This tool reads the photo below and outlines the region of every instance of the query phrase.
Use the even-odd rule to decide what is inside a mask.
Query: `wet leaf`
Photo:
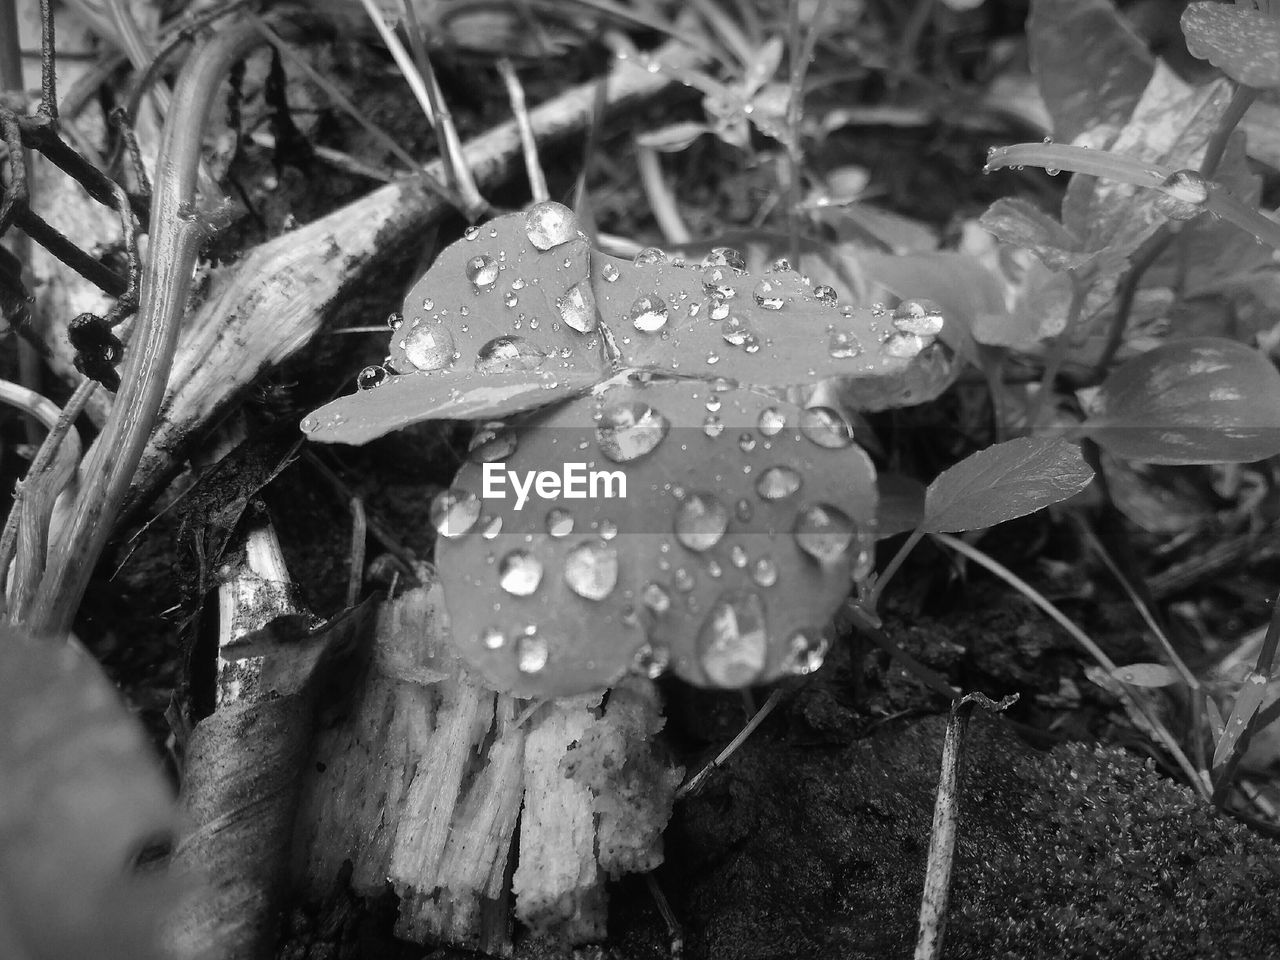
[[[1092,400],[1090,415],[1083,426],[1087,434],[1115,456],[1157,464],[1194,464],[1250,462],[1280,453],[1280,374],[1262,353],[1245,345],[1225,338],[1198,337],[1169,342],[1123,364],[1108,377]]]
[[[72,641],[39,641],[4,627],[0,632],[0,954],[9,960],[91,956],[119,960],[158,957],[157,930],[172,904],[172,891],[161,875],[141,876],[132,865],[146,843],[167,839],[176,824],[170,792],[136,722],[121,703],[117,691],[83,649]]]
[[[1060,140],[1073,141],[1079,134],[1105,126],[1118,127],[1127,120],[1153,71],[1153,60],[1144,41],[1134,33],[1109,0],[1034,0],[1027,26],[1028,43],[1033,69],[1043,99],[1053,118],[1054,135]]]
[[[979,451],[939,475],[927,488],[922,528],[929,533],[954,532],[984,528],[1031,513],[1075,495],[1087,486],[1093,475],[1076,446],[1059,438],[1018,438]]]
[[[1182,15],[1181,22],[1189,51],[1193,56],[1207,60],[1239,83],[1256,88],[1280,87],[1280,21],[1266,13],[1243,5],[1232,5],[1206,2],[1196,2],[1188,5]]]
[[[693,381],[638,383],[621,379],[585,399],[535,415],[521,425],[519,447],[501,464],[467,464],[454,480],[454,497],[479,500],[477,520],[458,535],[438,540],[437,556],[453,633],[462,657],[498,689],[522,696],[561,696],[607,687],[629,670],[657,671],[667,664],[680,677],[705,686],[743,686],[814,668],[826,646],[821,631],[848,592],[851,580],[871,570],[876,494],[871,462],[841,425],[823,414],[749,391]],[[506,470],[525,485],[541,471],[547,485],[522,503]],[[589,470],[610,471],[611,478],[597,478],[594,496],[568,496],[570,491],[591,493]],[[567,463],[583,471],[565,487]]]
[[[1181,677],[1175,670],[1163,664],[1157,663],[1139,663],[1117,667],[1112,674],[1114,678],[1128,685],[1150,688],[1166,687],[1179,682]]]
[[[1055,219],[1026,201],[1007,197],[992,204],[979,221],[982,226],[1001,240],[1031,251],[1049,268],[1056,271],[1077,269],[1089,261],[1094,254],[1080,249],[1080,240]]]
[[[1267,678],[1259,673],[1251,671],[1237,692],[1232,710],[1216,743],[1211,767],[1216,769],[1230,758],[1246,728],[1263,701],[1267,687]]]

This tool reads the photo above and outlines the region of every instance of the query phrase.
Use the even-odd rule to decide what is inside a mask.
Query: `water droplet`
[[[770,272],[788,272],[792,271],[792,266],[789,260],[783,256],[772,261],[769,268]]]
[[[467,279],[478,289],[488,289],[496,283],[499,272],[499,265],[493,258],[487,255],[479,255],[468,260],[465,269]]]
[[[800,417],[800,430],[807,439],[819,446],[830,449],[839,449],[850,446],[853,441],[852,427],[837,411],[824,407],[813,407],[802,410]]]
[[[783,499],[794,494],[801,488],[803,480],[799,472],[789,466],[782,465],[768,468],[762,472],[757,479],[756,486],[757,492],[762,499],[772,501]]]
[[[610,459],[619,463],[629,462],[652,452],[665,437],[670,425],[664,416],[643,401],[623,401],[613,405],[604,411],[596,428],[596,436],[602,452]]]
[[[794,675],[808,675],[820,668],[830,647],[830,640],[820,632],[809,630],[799,630],[792,634],[788,641],[788,650],[785,661],[785,670]]]
[[[506,638],[501,629],[497,627],[491,626],[482,631],[479,638],[481,644],[489,650],[495,650],[500,649],[506,644]]]
[[[940,307],[931,301],[905,300],[893,311],[892,324],[898,331],[925,337],[935,337],[942,331],[945,321]]]
[[[633,262],[636,266],[645,266],[664,263],[668,260],[666,253],[658,247],[650,246],[642,249],[635,255]]]
[[[704,672],[711,683],[724,687],[742,687],[752,682],[764,668],[768,648],[767,625],[763,600],[753,592],[726,592],[714,605],[700,629],[697,641],[698,657]]]
[[[651,680],[656,680],[663,674],[669,665],[670,657],[670,650],[666,645],[660,644],[655,646],[646,643],[637,649],[634,658],[634,668],[637,672]]]
[[[589,280],[584,280],[574,286],[557,300],[557,308],[561,319],[570,327],[578,332],[587,333],[594,329],[598,322],[594,292]]]
[[[504,590],[516,596],[530,596],[538,589],[543,573],[543,563],[523,548],[509,552],[502,560],[499,566],[499,583]]]
[[[546,251],[574,239],[578,231],[577,220],[572,210],[562,204],[549,200],[534,204],[527,212],[525,220],[526,234],[531,244],[539,250]]]
[[[738,444],[742,452],[749,453],[755,449],[757,441],[750,433],[743,432],[738,439]]]
[[[705,551],[715,546],[723,538],[729,522],[728,512],[722,503],[712,494],[699,492],[689,496],[680,505],[675,515],[674,530],[677,539],[690,550]]]
[[[739,569],[745,568],[749,559],[746,549],[740,544],[735,543],[732,547],[730,553],[730,559],[733,566]]]
[[[667,590],[660,584],[656,582],[650,582],[643,588],[641,598],[645,606],[655,615],[663,615],[671,608],[671,597]]]
[[[724,429],[724,424],[716,415],[708,415],[704,421],[703,426],[703,431],[706,436],[711,438],[715,438],[721,435]]]
[[[605,263],[601,270],[601,275],[606,282],[612,283],[617,281],[620,275],[618,268],[612,263]]]
[[[619,531],[616,523],[609,519],[604,519],[599,522],[598,531],[601,538],[607,541],[611,541],[616,538]]]
[[[785,425],[785,415],[775,407],[768,407],[759,414],[758,427],[760,433],[767,437],[772,437],[781,432]]]
[[[852,541],[856,528],[854,522],[838,508],[828,504],[815,504],[807,507],[798,515],[794,529],[794,536],[799,547],[807,554],[822,563],[835,561],[844,554]]]
[[[705,269],[712,267],[725,267],[737,272],[746,272],[746,259],[739,250],[729,247],[713,247],[701,262],[701,267]]]
[[[666,304],[656,293],[639,296],[633,303],[628,314],[628,318],[635,328],[643,332],[655,332],[664,327],[668,320],[669,312]]]
[[[463,238],[468,241],[474,241],[479,235],[479,228],[474,225],[469,225],[464,231]]]
[[[398,331],[404,322],[403,314],[398,311],[393,311],[388,316],[386,321],[388,328],[392,331]]]
[[[696,587],[696,582],[692,574],[685,567],[680,567],[674,573],[673,577],[676,588],[681,591],[686,593],[691,591]]]
[[[829,355],[833,358],[842,359],[857,357],[862,353],[862,347],[857,337],[851,333],[843,331],[835,331],[830,336],[828,346]]]
[[[813,293],[816,299],[821,303],[828,306],[836,306],[838,302],[838,295],[833,287],[826,285],[819,285],[814,288]]]
[[[709,365],[713,365],[719,362],[720,356],[714,352],[709,352],[706,358],[706,363]]]
[[[722,266],[711,266],[703,269],[701,277],[704,292],[707,296],[720,300],[726,300],[734,298],[737,294],[737,290],[732,284],[733,275],[729,268]]]
[[[608,597],[616,585],[618,577],[618,556],[616,548],[601,540],[585,542],[574,547],[565,556],[563,575],[566,582],[577,595],[590,600],[602,600]]]
[[[475,365],[477,370],[486,374],[492,374],[534,370],[541,366],[547,358],[540,350],[526,339],[516,336],[501,336],[488,341],[479,348]]]
[[[778,570],[776,564],[768,557],[760,557],[755,562],[752,569],[752,578],[757,585],[766,588],[775,585],[778,579]]]
[[[761,280],[756,284],[753,294],[755,301],[761,308],[769,310],[780,310],[785,304],[777,285],[768,280]]]
[[[545,638],[537,631],[536,627],[528,627],[517,639],[516,645],[517,663],[518,669],[523,673],[537,673],[544,669],[549,659],[549,649]]]
[[[408,362],[421,371],[428,371],[440,369],[452,363],[457,355],[454,339],[450,331],[442,326],[430,328],[415,321],[408,334],[398,343]]]
[[[574,519],[571,513],[561,508],[553,508],[548,513],[546,519],[546,528],[549,535],[555,538],[561,538],[571,533],[574,527]]]
[[[481,522],[481,535],[484,540],[492,540],[496,538],[501,531],[503,523],[502,517],[497,515],[484,518]]]
[[[713,321],[718,321],[725,320],[729,315],[729,305],[724,301],[712,301],[708,313],[708,318]]]
[[[307,416],[300,422],[300,429],[305,433],[312,433],[319,429],[320,424],[318,419],[314,416]]]
[[[504,461],[515,452],[517,445],[517,435],[515,430],[499,422],[485,423],[473,436],[468,447],[468,458],[473,462],[480,463]]]
[[[518,297],[512,292],[508,292],[504,294],[503,299],[504,305],[509,308],[514,308],[518,303]],[[517,321],[517,328],[519,325],[519,321]]]
[[[753,516],[754,509],[751,501],[746,498],[740,498],[735,505],[735,515],[740,522],[745,523],[749,522]]]
[[[726,342],[734,346],[740,346],[744,344],[751,332],[742,318],[737,315],[731,315],[724,320],[721,325],[721,335]]]
[[[383,366],[371,365],[362,369],[357,376],[357,388],[361,390],[373,389],[383,383],[387,378],[388,372]]]
[[[889,336],[882,345],[882,352],[890,356],[907,359],[915,357],[932,343],[932,339],[927,339],[916,334],[898,332]]]
[[[429,513],[431,523],[439,535],[449,538],[455,538],[465,534],[475,525],[481,510],[480,499],[468,491],[451,488],[441,492],[433,499]]]

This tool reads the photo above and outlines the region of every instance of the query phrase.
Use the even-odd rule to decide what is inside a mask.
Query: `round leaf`
[[[1181,21],[1189,52],[1194,56],[1207,60],[1237,82],[1251,87],[1268,88],[1280,86],[1280,21],[1265,13],[1246,6],[1204,2],[1188,4]]]
[[[940,474],[927,488],[922,528],[929,533],[957,532],[987,527],[1026,515],[1075,495],[1087,486],[1094,475],[1076,446],[1059,438],[1017,438],[995,445],[972,455]]]
[[[456,645],[463,658],[498,689],[520,696],[565,696],[610,686],[629,670],[655,672],[664,664],[693,684],[727,687],[746,686],[815,667],[825,646],[822,631],[856,579],[871,571],[876,492],[871,461],[827,416],[748,391],[693,381],[638,382],[623,378],[587,396],[534,416],[496,450],[503,460],[466,464],[438,506],[437,558]]]
[[[1222,338],[1201,337],[1183,339],[1161,345],[1123,364],[1105,380],[1091,403],[1091,414],[1083,426],[1087,434],[1115,456],[1158,464],[1202,464],[1256,461],[1280,453],[1280,374],[1262,353],[1238,342]]]

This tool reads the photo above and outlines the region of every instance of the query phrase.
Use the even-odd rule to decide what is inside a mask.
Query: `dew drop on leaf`
[[[792,634],[788,641],[788,649],[785,662],[785,670],[794,675],[807,675],[813,673],[822,666],[830,644],[826,636],[814,631],[800,630]]]
[[[776,565],[770,557],[760,557],[755,562],[752,568],[752,578],[757,585],[763,587],[770,587],[777,583],[778,575],[778,570]]]
[[[544,669],[549,659],[549,649],[545,638],[537,631],[536,627],[527,627],[525,632],[518,637],[516,644],[517,665],[520,672],[529,674],[538,673]]]
[[[756,284],[753,294],[755,301],[761,308],[773,311],[779,310],[783,307],[784,302],[777,285],[768,280],[761,280]]]
[[[601,270],[601,275],[606,282],[612,283],[618,280],[620,273],[616,266],[612,263],[606,263]]]
[[[714,415],[708,415],[705,419],[703,425],[703,431],[706,436],[710,438],[715,438],[721,435],[724,429],[724,425],[720,418]]]
[[[481,644],[488,649],[493,650],[501,649],[506,644],[506,638],[501,629],[491,626],[482,631],[479,638]]]
[[[634,669],[640,674],[651,680],[656,680],[664,673],[670,663],[670,649],[665,645],[653,645],[646,643],[637,649],[634,658]]]
[[[720,267],[725,267],[737,272],[746,272],[746,259],[739,250],[729,247],[715,247],[704,257],[701,263],[701,268]]]
[[[543,564],[527,550],[519,549],[510,552],[501,561],[499,567],[499,582],[502,588],[511,594],[518,596],[530,596],[538,589],[543,573]]]
[[[754,514],[754,508],[750,500],[744,498],[740,498],[735,505],[735,515],[740,522],[745,523],[749,522],[752,518]]]
[[[745,321],[737,315],[731,315],[721,322],[721,335],[726,342],[734,346],[740,346],[745,343],[750,333]]]
[[[441,492],[433,499],[429,513],[430,521],[439,535],[449,538],[455,538],[466,534],[474,525],[479,517],[481,506],[479,498],[472,492],[451,488]]]
[[[940,334],[944,326],[944,318],[940,308],[934,303],[928,301],[904,300],[894,311],[892,317],[893,326],[900,332],[917,335],[921,337],[935,337]]]
[[[663,328],[668,321],[669,313],[666,303],[657,294],[651,293],[637,298],[633,303],[628,314],[628,318],[636,329],[645,332],[655,332]]]
[[[769,268],[770,272],[788,272],[792,270],[792,265],[788,259],[780,257],[772,261]]]
[[[587,333],[595,329],[598,321],[594,293],[589,280],[584,280],[574,286],[557,300],[557,308],[560,317],[566,325],[581,333]]]
[[[537,347],[522,337],[514,336],[501,336],[488,341],[479,348],[475,364],[477,370],[486,374],[505,373],[515,371],[528,371],[538,369],[544,362],[546,357]]]
[[[734,544],[730,551],[730,559],[733,566],[739,569],[745,568],[748,562],[749,558],[747,551],[741,544]]]
[[[553,508],[548,513],[546,519],[546,528],[549,535],[555,538],[561,538],[571,533],[574,527],[574,519],[571,513],[561,508]]]
[[[930,341],[916,334],[898,332],[891,335],[882,345],[882,351],[887,355],[900,358],[911,358],[916,356],[928,346]]]
[[[399,345],[408,361],[420,371],[438,370],[452,363],[456,355],[455,342],[452,333],[442,325],[431,329],[416,320],[407,335],[400,341]]]
[[[856,530],[854,522],[838,508],[828,504],[814,504],[804,508],[798,515],[794,529],[794,536],[798,546],[811,557],[823,563],[833,562],[843,555],[852,541]]]
[[[479,235],[479,228],[474,225],[469,225],[464,231],[464,239],[468,241],[474,241]]]
[[[674,582],[677,589],[683,592],[688,592],[693,590],[696,585],[696,581],[690,572],[686,568],[682,567],[676,570],[673,576]]]
[[[373,389],[383,383],[387,378],[388,372],[383,366],[371,365],[362,369],[357,376],[357,388],[361,390]]]
[[[468,459],[477,463],[497,462],[506,460],[516,451],[518,439],[515,430],[499,422],[485,424],[473,436],[468,446]]]
[[[496,538],[501,531],[503,523],[501,516],[485,517],[481,522],[481,528],[480,532],[483,539],[488,540],[492,540]]]
[[[663,615],[671,608],[671,597],[667,590],[660,584],[656,582],[650,582],[643,588],[641,598],[645,606],[655,615]]]
[[[570,550],[565,557],[563,571],[564,580],[577,595],[590,600],[602,600],[608,597],[616,585],[618,577],[618,556],[616,548],[601,540],[582,543]]]
[[[653,451],[665,438],[670,425],[665,417],[647,404],[640,401],[624,401],[612,405],[603,411],[596,428],[597,441],[604,455],[615,462],[624,463],[635,460]]]
[[[732,284],[732,274],[728,267],[721,266],[711,266],[703,269],[701,277],[704,293],[709,297],[722,301],[734,298],[737,294],[737,290]]]
[[[757,477],[756,488],[757,492],[762,499],[772,501],[783,499],[796,493],[802,487],[802,477],[795,469],[785,465],[767,468]]]
[[[828,306],[835,306],[838,302],[838,295],[834,288],[828,285],[819,285],[814,288],[813,292],[816,299],[821,303]]]
[[[852,430],[849,424],[838,412],[826,407],[814,407],[802,410],[800,417],[800,429],[803,435],[816,445],[829,449],[840,449],[850,446],[853,441]]]
[[[403,313],[397,311],[392,311],[387,318],[387,325],[390,330],[395,331],[399,330],[404,321]]]
[[[699,492],[688,496],[677,509],[674,524],[674,532],[678,541],[690,550],[704,551],[712,548],[722,539],[728,527],[729,517],[727,509],[713,494]]]
[[[761,434],[767,437],[772,437],[781,432],[785,425],[785,415],[775,407],[769,407],[759,413],[758,428]]]
[[[752,682],[763,671],[768,647],[764,602],[755,592],[725,592],[710,610],[698,634],[697,643],[699,661],[708,679],[714,684],[725,687],[742,687]]]
[[[537,203],[530,207],[526,215],[525,224],[526,235],[531,244],[539,250],[546,251],[574,239],[578,231],[577,220],[572,210],[564,205],[550,200]]]
[[[499,265],[493,258],[487,255],[479,255],[468,260],[465,269],[467,279],[478,289],[487,289],[493,286],[499,275]]]
[[[745,453],[750,453],[755,449],[757,442],[755,438],[749,433],[743,432],[738,439],[738,444],[741,451]]]
[[[652,246],[641,249],[635,256],[633,262],[637,266],[644,266],[658,264],[667,262],[667,255],[662,249]]]
[[[835,331],[830,336],[828,346],[829,355],[833,358],[844,359],[858,357],[862,352],[862,346],[856,336],[851,333],[843,331]]]

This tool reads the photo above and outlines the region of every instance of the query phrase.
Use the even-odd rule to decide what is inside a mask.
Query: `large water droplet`
[[[857,357],[862,353],[862,347],[857,337],[851,333],[843,331],[836,331],[831,334],[828,344],[828,351],[830,356],[837,359],[843,359]]]
[[[668,259],[666,253],[658,247],[651,246],[641,249],[635,256],[633,262],[636,266],[647,266],[656,264],[665,263]]]
[[[711,266],[703,269],[701,276],[704,292],[708,296],[721,301],[731,299],[737,295],[737,291],[732,282],[733,275],[730,269],[724,266]]]
[[[576,594],[588,600],[602,600],[609,596],[616,585],[618,577],[618,556],[616,548],[602,540],[582,543],[571,549],[565,557],[563,573],[565,581]]]
[[[792,266],[788,258],[780,257],[772,261],[769,268],[769,272],[792,272]]]
[[[656,582],[650,582],[643,588],[641,598],[645,606],[654,614],[659,616],[665,614],[671,608],[671,598],[669,592],[660,584]]]
[[[850,446],[853,441],[852,429],[848,422],[836,411],[825,407],[813,407],[802,410],[800,417],[800,429],[804,436],[817,445],[829,449],[838,449]]]
[[[827,285],[821,285],[814,286],[813,293],[816,299],[821,303],[828,306],[835,306],[838,302],[838,295],[834,288]]]
[[[481,463],[504,461],[514,453],[517,447],[517,435],[515,430],[499,422],[485,423],[473,436],[468,447],[468,457],[472,462]]]
[[[478,289],[487,289],[493,286],[499,276],[499,265],[493,258],[487,255],[478,255],[468,260],[465,269],[467,279]]]
[[[537,631],[536,627],[530,626],[518,637],[516,645],[517,667],[523,673],[538,673],[544,669],[549,659],[549,649],[546,639]]]
[[[820,668],[830,645],[829,639],[820,632],[811,630],[798,630],[788,640],[788,650],[784,664],[784,668],[793,675],[808,675]]]
[[[778,568],[772,559],[766,556],[757,559],[752,568],[752,578],[757,585],[767,588],[773,586],[778,581]]]
[[[515,336],[500,336],[492,339],[481,346],[478,351],[475,365],[477,370],[486,374],[491,374],[535,370],[543,364],[546,358],[539,349],[523,337]]]
[[[639,296],[633,303],[628,314],[628,318],[635,328],[643,332],[655,332],[661,329],[668,321],[669,313],[666,303],[656,293]]]
[[[516,596],[530,596],[538,589],[543,573],[543,563],[527,550],[519,549],[510,552],[502,560],[499,567],[499,583],[504,590]]]
[[[387,325],[391,331],[398,331],[404,322],[404,317],[402,313],[398,311],[392,311],[387,318]]]
[[[357,388],[361,390],[369,390],[381,385],[387,378],[388,372],[383,366],[371,365],[362,369],[357,376]]]
[[[440,369],[452,363],[456,356],[455,342],[452,333],[444,326],[428,327],[419,321],[415,321],[408,333],[399,343],[409,363],[422,372]]]
[[[546,528],[549,535],[555,538],[561,538],[571,533],[574,527],[574,518],[572,514],[562,508],[553,508],[548,513],[546,519]]]
[[[454,538],[464,535],[473,527],[480,515],[481,505],[479,498],[474,494],[464,490],[451,488],[441,492],[433,499],[429,513],[431,523],[439,535],[449,538]]]
[[[652,407],[641,401],[624,401],[612,405],[604,411],[596,428],[597,440],[602,452],[614,462],[623,463],[635,460],[653,451],[664,439],[670,426],[668,420]]]
[[[721,335],[726,342],[734,346],[740,346],[744,344],[751,333],[745,321],[739,316],[735,314],[725,318],[721,324]]]
[[[713,494],[698,492],[690,495],[682,502],[677,510],[674,523],[674,531],[677,539],[690,550],[703,551],[713,548],[722,538],[728,528],[729,518],[727,509]]]
[[[557,309],[562,320],[573,329],[583,333],[590,332],[596,328],[598,321],[594,292],[589,280],[584,280],[574,286],[557,300]]]
[[[720,267],[725,267],[737,272],[746,272],[746,262],[744,256],[739,250],[729,247],[715,247],[704,257],[701,263],[701,268]]]
[[[932,338],[927,339],[916,334],[897,332],[888,337],[883,343],[881,348],[884,353],[890,356],[907,359],[915,357],[932,343]]]
[[[758,429],[765,437],[772,437],[780,433],[785,426],[785,416],[778,408],[770,407],[760,412],[758,423]]]
[[[761,472],[756,483],[756,491],[763,500],[773,501],[783,499],[796,493],[802,487],[802,478],[798,471],[788,466],[772,466]]]
[[[712,608],[702,626],[697,639],[699,661],[709,681],[721,687],[742,687],[752,682],[764,668],[768,648],[767,625],[763,600],[755,592],[725,592]]]
[[[560,203],[548,200],[533,205],[526,214],[525,225],[526,234],[531,244],[538,249],[546,251],[574,239],[578,231],[577,220],[572,210]]]
[[[670,661],[670,649],[664,644],[652,645],[646,643],[637,649],[634,659],[634,670],[652,681],[658,679],[667,668]]]
[[[822,563],[832,562],[838,559],[847,551],[856,531],[856,525],[844,512],[829,504],[815,504],[807,507],[798,514],[793,533],[798,546],[807,554]]]
[[[480,643],[489,650],[495,650],[500,649],[506,644],[506,637],[500,628],[492,626],[482,631],[479,637]]]
[[[769,310],[780,310],[785,304],[777,285],[770,280],[760,280],[754,288],[753,295],[756,302],[761,308]]]
[[[606,282],[612,283],[617,281],[620,275],[620,272],[614,263],[606,263],[601,269],[601,275]]]
[[[714,415],[708,415],[705,419],[703,425],[703,431],[706,436],[710,438],[715,438],[721,435],[724,429],[724,423],[720,418]]]
[[[924,337],[935,337],[942,331],[945,321],[940,307],[931,301],[905,300],[896,307],[892,316],[893,326],[899,331]]]

